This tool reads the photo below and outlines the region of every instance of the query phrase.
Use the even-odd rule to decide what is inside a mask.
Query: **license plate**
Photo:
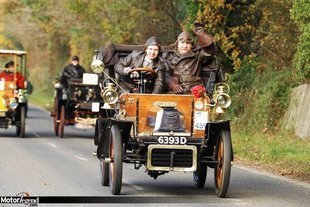
[[[92,110],[91,108],[92,112],[99,112],[100,108],[100,103],[98,102],[92,102]]]
[[[0,111],[0,117],[5,117],[6,113],[7,112]]]
[[[175,145],[185,144],[187,143],[187,139],[186,137],[172,136],[159,136],[158,139],[158,144],[162,144]]]
[[[78,129],[90,129],[94,127],[91,125],[77,123],[76,125],[75,123],[75,127]]]
[[[205,130],[205,127],[208,122],[209,117],[208,116],[208,112],[206,111],[195,111],[194,117],[195,117],[194,125],[194,129],[197,130]]]

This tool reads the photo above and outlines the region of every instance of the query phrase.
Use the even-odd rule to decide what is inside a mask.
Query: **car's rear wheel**
[[[121,133],[119,128],[116,124],[111,127],[109,142],[110,141],[109,145],[109,149],[111,161],[109,167],[109,183],[111,191],[113,195],[119,195],[121,190],[122,184],[122,142]]]
[[[217,196],[222,198],[226,196],[229,185],[230,180],[231,168],[232,153],[231,144],[231,139],[230,132],[227,130],[221,130],[218,137],[218,141],[215,152],[215,156],[217,163],[214,170],[214,175],[216,192]]]
[[[207,174],[207,165],[202,163],[198,163],[197,165],[197,169],[194,173],[193,171],[193,176],[195,184],[198,188],[203,188],[205,185]]]
[[[55,136],[58,136],[59,128],[59,106],[58,108],[59,104],[56,96],[54,99],[54,132]]]
[[[61,105],[59,120],[58,134],[60,138],[62,138],[64,134],[65,117],[65,105]]]

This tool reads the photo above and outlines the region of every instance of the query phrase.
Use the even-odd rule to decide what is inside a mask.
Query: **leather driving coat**
[[[138,51],[134,50],[132,53],[125,57],[120,59],[118,63],[116,63],[114,67],[114,71],[119,75],[119,82],[120,86],[126,90],[126,92],[133,92],[134,87],[134,83],[130,77],[130,75],[125,75],[124,72],[124,68],[129,67],[132,69],[136,68],[140,68],[143,67],[143,63],[144,60],[146,55],[144,51]],[[146,86],[146,93],[156,93],[154,94],[162,93],[164,86],[165,67],[164,66],[162,62],[157,58],[156,59],[151,62],[150,62],[145,66],[144,67],[151,68],[155,71],[155,75]]]
[[[76,78],[81,78],[83,77],[83,73],[85,73],[85,69],[80,65],[73,66],[75,65],[71,64],[68,64],[64,69],[60,77],[60,81],[64,86],[66,89],[68,86],[68,80]]]
[[[203,84],[202,71],[202,65],[209,61],[215,53],[215,48],[214,43],[209,46],[202,49],[200,46],[195,46],[191,51],[187,53],[182,55],[176,50],[169,50],[164,53],[163,57],[166,61],[169,67],[166,72],[165,79],[168,90],[172,88],[173,84],[179,84],[183,89],[183,93],[189,93],[192,86],[199,84]],[[172,78],[174,79],[172,82]]]

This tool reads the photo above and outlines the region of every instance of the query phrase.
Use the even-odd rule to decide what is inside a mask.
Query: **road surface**
[[[99,161],[93,154],[96,148],[93,142],[94,129],[82,130],[66,126],[63,139],[56,137],[53,132],[53,121],[49,113],[34,106],[29,107],[26,129],[26,138],[15,138],[15,127],[6,130],[0,128],[0,196],[15,196],[26,191],[31,196],[99,196],[110,197],[111,195],[109,187],[100,186]],[[135,206],[143,206],[143,202],[155,206],[279,206],[283,207],[294,206],[298,207],[310,205],[310,188],[309,184],[280,177],[246,167],[235,165],[232,168],[231,182],[226,199],[217,198],[214,191],[213,170],[209,169],[206,187],[198,190],[194,185],[192,173],[169,173],[159,177],[155,180],[147,175],[142,168],[135,170],[131,164],[124,164],[123,175],[123,185],[121,195],[110,198],[118,198],[117,202],[127,201],[136,202]],[[120,206],[111,200],[110,206]],[[102,204],[94,204],[91,206],[102,206]],[[38,204],[42,207],[47,204]],[[123,205],[134,205],[128,203]],[[5,205],[0,203],[0,207]]]

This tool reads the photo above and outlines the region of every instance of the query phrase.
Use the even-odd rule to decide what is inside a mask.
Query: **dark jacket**
[[[120,86],[124,88],[127,92],[133,92],[134,86],[134,84],[132,80],[129,75],[125,75],[123,71],[125,67],[129,67],[133,69],[135,68],[139,68],[143,67],[143,62],[146,55],[144,51],[138,51],[134,50],[132,53],[125,57],[120,59],[118,63],[115,64],[114,68],[115,72],[119,75],[119,82]],[[164,86],[165,67],[164,66],[158,58],[154,60],[153,61],[145,67],[150,68],[152,68],[155,72],[156,75],[149,81],[151,82],[147,84],[146,92],[149,93],[156,93],[154,94],[162,93]]]
[[[69,65],[65,67],[60,77],[60,81],[64,86],[66,89],[68,86],[68,81],[71,79],[77,78],[81,78],[83,77],[83,73],[85,73],[85,69],[80,65],[78,65],[74,66],[73,64],[69,64]]]
[[[166,61],[170,69],[167,69],[165,79],[168,89],[172,88],[174,84],[179,84],[184,89],[183,93],[189,93],[192,86],[199,84],[204,84],[202,76],[202,66],[212,58],[215,53],[215,46],[213,42],[212,44],[202,49],[200,46],[195,46],[192,51],[182,55],[178,54],[180,53],[176,50],[169,50],[164,53],[163,57]]]

